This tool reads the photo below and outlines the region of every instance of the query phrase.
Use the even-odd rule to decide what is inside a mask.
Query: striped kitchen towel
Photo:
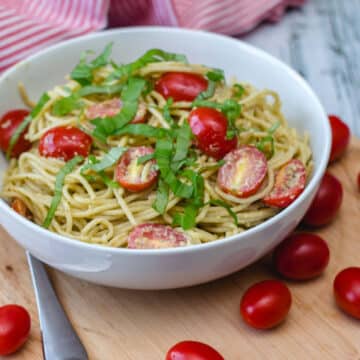
[[[277,21],[282,15],[287,6],[301,6],[305,0],[0,0],[0,72],[15,63],[42,48],[65,39],[81,35],[108,27],[115,27],[137,25],[165,25],[207,30],[232,35],[237,35],[251,30],[263,20]]]

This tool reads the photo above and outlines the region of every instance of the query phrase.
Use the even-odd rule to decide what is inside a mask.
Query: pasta
[[[212,104],[224,104],[229,99],[242,109],[233,122],[236,134],[238,146],[247,145],[260,149],[267,156],[267,166],[265,179],[255,193],[245,197],[240,197],[225,191],[219,185],[217,179],[219,168],[224,165],[222,161],[207,155],[192,142],[188,146],[182,169],[174,174],[184,185],[190,187],[194,180],[185,174],[188,168],[192,174],[200,177],[204,187],[199,204],[193,206],[194,226],[186,227],[178,220],[195,202],[195,195],[186,198],[175,195],[170,186],[165,210],[162,214],[154,208],[159,192],[160,181],[164,182],[162,169],[156,169],[156,159],[142,164],[142,176],[146,177],[155,169],[159,173],[156,182],[149,187],[140,191],[130,191],[122,186],[115,186],[117,161],[97,173],[91,167],[86,172],[83,165],[90,163],[91,157],[75,165],[72,171],[65,176],[61,192],[61,198],[49,226],[49,230],[81,241],[115,247],[127,247],[129,233],[136,225],[147,223],[167,224],[186,234],[192,244],[211,242],[246,230],[277,214],[282,209],[265,204],[262,200],[274,189],[277,174],[291,159],[299,159],[304,166],[308,178],[312,170],[312,157],[308,135],[301,135],[294,129],[289,127],[281,111],[281,104],[278,94],[270,90],[259,90],[248,84],[234,82],[228,85],[222,79],[213,82],[215,87],[211,96],[202,100]],[[39,155],[39,142],[50,129],[60,126],[80,127],[85,133],[94,134],[95,121],[91,120],[90,111],[100,104],[113,105],[120,94],[123,107],[126,102],[121,91],[114,93],[102,91],[105,85],[110,89],[118,85],[126,85],[129,75],[119,78],[111,77],[121,66],[108,62],[98,67],[93,66],[91,83],[86,85],[74,79],[74,72],[69,76],[65,85],[58,86],[47,92],[48,99],[30,123],[26,137],[32,144],[31,149],[22,153],[17,159],[11,159],[4,180],[1,196],[9,202],[13,199],[21,199],[35,223],[42,225],[48,213],[55,195],[55,185],[58,175],[65,163],[63,159]],[[188,123],[189,114],[195,106],[193,101],[170,101],[153,88],[148,88],[136,99],[139,111],[141,105],[146,120],[143,124],[171,132],[174,126],[178,129]],[[198,74],[205,78],[213,69],[200,65],[192,65],[176,59],[161,59],[133,69],[130,76],[146,80],[146,86],[156,83],[163,74],[174,72]],[[90,154],[94,163],[99,163],[114,147],[127,149],[140,146],[158,148],[159,136],[151,136],[114,132],[107,137],[106,143],[94,135]],[[54,111],[62,99],[69,99],[74,97],[73,106],[68,112]],[[98,91],[75,98],[74,94],[89,86],[97,87]],[[26,103],[32,103],[25,94]],[[169,116],[175,125],[169,122]]]

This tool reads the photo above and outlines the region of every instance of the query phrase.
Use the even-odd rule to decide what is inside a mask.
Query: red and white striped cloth
[[[0,0],[0,72],[15,63],[42,48],[65,39],[100,30],[108,26],[112,27],[138,25],[164,25],[200,29],[232,35],[237,35],[251,30],[263,20],[277,21],[288,6],[301,6],[305,0]]]

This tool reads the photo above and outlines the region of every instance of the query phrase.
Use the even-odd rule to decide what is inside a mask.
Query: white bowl
[[[161,48],[169,51],[187,54],[191,63],[201,63],[224,69],[228,78],[234,75],[241,81],[249,82],[260,88],[268,88],[277,91],[281,96],[284,112],[291,126],[310,133],[312,147],[315,164],[313,174],[305,190],[297,200],[279,214],[259,225],[243,233],[210,243],[181,248],[153,250],[136,250],[106,247],[84,243],[55,234],[25,219],[10,209],[4,201],[0,201],[1,223],[17,242],[41,260],[53,267],[76,277],[100,284],[131,289],[164,289],[195,285],[219,278],[243,268],[261,257],[275,246],[296,227],[311,203],[327,165],[330,148],[331,136],[326,115],[317,97],[304,80],[286,65],[260,50],[234,39],[209,33],[164,27],[137,27],[103,32],[65,42],[42,51],[7,71],[0,77],[0,114],[9,109],[23,106],[17,91],[17,83],[22,80],[33,99],[37,99],[44,91],[64,82],[64,78],[78,61],[81,52],[90,49],[100,52],[108,42],[114,42],[113,56],[117,61],[126,62],[132,61],[150,48]],[[0,156],[0,178],[7,167],[4,157]]]

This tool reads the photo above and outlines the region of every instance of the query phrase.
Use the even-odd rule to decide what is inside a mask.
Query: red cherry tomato
[[[250,287],[245,293],[242,298],[240,308],[241,314],[245,322],[252,327],[259,329],[268,329],[277,325],[283,321],[288,314],[292,301],[290,292],[287,286],[283,282],[276,280],[265,280]]]
[[[196,138],[196,146],[207,155],[215,158],[216,159],[222,159],[227,153],[236,148],[237,144],[237,137],[235,136],[231,139],[226,139],[227,125],[227,119],[221,112],[212,108],[200,107],[191,111],[189,115],[189,123],[193,133]]]
[[[334,281],[334,293],[336,301],[339,307],[344,311],[355,318],[360,319],[360,267],[350,267],[345,269],[338,273]]]
[[[89,106],[86,110],[86,117],[91,120],[98,117],[103,118],[108,117],[112,117],[116,115],[120,112],[122,105],[121,99],[115,98],[108,100]],[[130,123],[141,123],[145,122],[146,118],[146,110],[147,112],[146,106],[144,102],[139,102],[138,110],[134,118]]]
[[[7,355],[13,353],[19,349],[25,342],[29,336],[31,324],[31,320],[29,314],[26,309],[21,306],[15,305],[7,305],[0,308],[0,355]]]
[[[138,164],[137,162],[140,157],[151,154],[155,151],[150,147],[140,146],[131,148],[123,154],[115,170],[115,177],[118,183],[124,188],[130,191],[135,192],[141,191],[148,188],[156,182],[158,176],[158,172],[155,168],[156,161],[152,159],[142,164]]]
[[[197,74],[182,72],[169,72],[162,75],[158,80],[155,85],[155,90],[161,94],[162,94],[165,99],[172,97],[174,101],[192,101],[202,92],[206,90],[208,85],[208,81],[202,76]]]
[[[11,110],[4,114],[0,120],[0,149],[6,152],[9,146],[10,140],[13,134],[23,121],[26,116],[29,115],[29,111],[21,109],[17,109],[15,110]],[[13,148],[11,153],[11,157],[18,157],[22,153],[30,149],[31,147],[31,142],[30,142],[24,138],[28,128],[26,128],[20,136],[17,141]]]
[[[333,115],[328,116],[332,132],[332,143],[330,157],[329,161],[331,162],[341,157],[345,151],[350,141],[350,131],[348,126],[338,117]]]
[[[46,157],[59,158],[67,161],[73,158],[74,156],[79,155],[87,157],[90,151],[92,140],[90,136],[78,128],[69,126],[59,126],[49,129],[41,138],[39,144],[39,151],[40,155]]]
[[[224,360],[224,358],[214,349],[208,345],[200,342],[194,341],[182,341],[173,346],[167,353],[165,360]]]
[[[272,190],[263,200],[266,205],[275,207],[284,208],[291,204],[302,192],[304,190],[306,182],[306,170],[302,162],[296,159],[292,159],[280,169],[276,176],[274,186]]]
[[[189,240],[188,236],[184,233],[162,224],[147,223],[138,225],[132,230],[128,236],[128,248],[137,249],[153,249],[174,247],[185,246],[189,244]]]
[[[320,275],[324,270],[328,264],[329,260],[329,250],[328,246],[324,240],[316,234],[306,233],[300,233],[296,234],[292,234],[281,243],[274,251],[273,259],[276,270],[285,277],[295,280],[306,280]]]
[[[218,186],[225,192],[241,198],[245,198],[255,193],[259,189],[265,178],[267,171],[267,162],[263,153],[253,146],[241,146],[241,147],[232,151],[225,156],[225,163],[219,170],[217,180]]]
[[[318,191],[312,203],[303,220],[304,224],[311,226],[322,226],[332,221],[335,217],[339,209],[342,202],[343,192],[342,186],[338,179],[334,176],[327,172],[324,176],[322,180]]]

